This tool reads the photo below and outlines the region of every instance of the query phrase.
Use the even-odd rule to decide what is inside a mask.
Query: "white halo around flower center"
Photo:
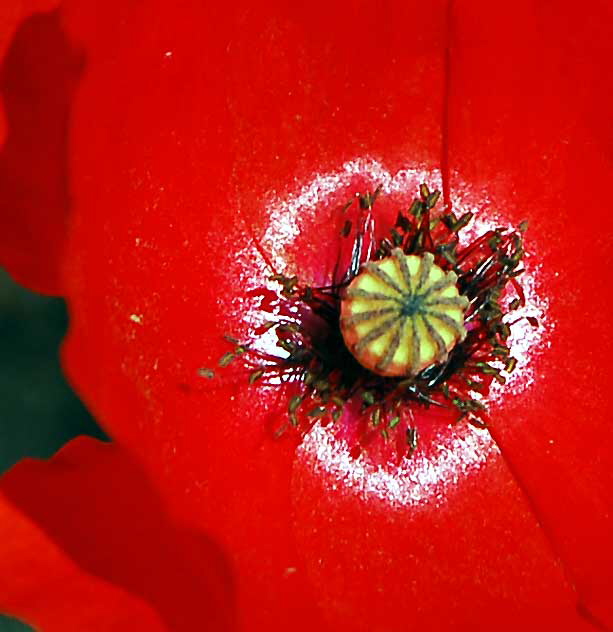
[[[427,457],[419,451],[399,464],[373,464],[364,456],[352,457],[348,443],[336,437],[331,428],[316,424],[307,434],[299,450],[304,458],[312,462],[312,467],[324,469],[328,475],[325,480],[333,480],[361,495],[377,497],[393,504],[416,505],[440,495],[445,487],[457,484],[460,477],[483,466],[489,457],[498,450],[488,432],[461,424],[454,428],[454,436],[432,446]],[[357,175],[373,189],[380,186],[382,195],[398,192],[417,195],[419,183],[425,182],[432,189],[441,187],[441,171],[417,167],[400,170],[393,175],[377,160],[360,158],[346,163],[337,171],[317,175],[300,187],[296,193],[282,198],[272,191],[266,203],[269,220],[261,245],[277,270],[286,269],[285,246],[299,235],[299,215],[326,203],[327,199],[342,188],[348,187]],[[534,377],[531,361],[537,350],[547,345],[552,326],[546,319],[547,301],[536,293],[539,266],[532,264],[529,253],[525,257],[526,271],[519,279],[525,293],[526,305],[507,316],[506,321],[520,320],[513,325],[509,345],[512,354],[517,360],[517,365],[503,386],[493,382],[488,399],[500,398],[503,392],[518,392],[533,383]],[[457,192],[451,191],[452,208],[457,217],[469,211],[475,214],[473,222],[463,231],[466,241],[493,228],[514,228],[489,198],[486,192],[467,185]],[[273,354],[280,354],[275,338],[263,336],[256,346]],[[255,281],[262,286],[270,286],[268,269],[262,265],[262,278]],[[535,329],[524,317],[537,318],[542,325]]]

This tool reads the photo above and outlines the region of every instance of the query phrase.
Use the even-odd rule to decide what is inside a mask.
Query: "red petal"
[[[399,197],[412,195],[418,179],[441,164],[445,76],[446,3],[391,4],[386,11],[326,4],[305,9],[177,8],[168,6],[121,9],[118,31],[101,43],[86,12],[72,15],[71,25],[89,47],[90,66],[76,115],[73,167],[77,208],[69,265],[74,326],[67,356],[72,377],[106,426],[142,458],[167,501],[191,525],[204,531],[231,556],[242,629],[405,629],[409,620],[428,630],[453,622],[478,629],[513,629],[546,621],[569,630],[585,627],[575,610],[575,595],[514,476],[485,436],[476,443],[454,441],[463,431],[430,421],[422,422],[423,461],[414,460],[383,478],[408,494],[409,501],[386,488],[377,495],[355,461],[347,472],[325,457],[326,435],[312,433],[298,450],[289,436],[273,441],[268,425],[284,417],[287,403],[283,393],[199,381],[197,367],[213,363],[226,348],[221,334],[245,331],[242,317],[254,309],[249,291],[266,273],[251,237],[307,274],[330,266],[336,226],[328,212],[351,192],[386,178]],[[432,470],[432,485],[419,473],[443,454],[454,467]],[[411,503],[411,476],[422,502]],[[286,228],[299,234],[292,243],[283,232]],[[521,216],[540,221],[532,207]],[[331,451],[344,459],[342,442]]]
[[[40,528],[4,498],[0,498],[0,528],[3,571],[0,577],[0,607],[3,612],[7,612],[28,622],[46,632],[64,632],[68,630],[87,630],[92,632],[114,630],[131,630],[140,629],[149,632],[162,632],[167,629],[155,611],[141,599],[83,570]],[[139,628],[134,628],[134,622],[139,622]]]
[[[74,596],[87,593],[100,583],[104,589],[94,602],[101,610],[125,592],[138,597],[157,610],[169,630],[192,630],[194,621],[206,621],[208,630],[228,630],[232,619],[229,571],[222,552],[208,538],[186,529],[178,529],[171,522],[161,501],[138,466],[116,446],[83,437],[73,441],[49,462],[29,460],[21,462],[3,477],[1,487],[10,523],[2,519],[4,554],[19,574],[5,574],[0,606],[31,620],[63,623],[64,629],[109,629],[114,616],[125,625],[111,629],[133,629],[124,622],[125,612],[111,608],[96,628],[71,626],[72,621],[66,614],[68,610],[85,621],[90,607],[90,599],[74,600]],[[63,573],[70,573],[71,585],[58,582]],[[158,622],[138,629],[163,629]],[[124,596],[126,612],[136,607]],[[104,584],[104,580],[116,586],[112,590]],[[94,581],[89,575],[102,578]],[[33,560],[38,560],[29,572]]]
[[[613,61],[613,7],[607,2],[590,3],[589,10],[574,2],[556,3],[555,7],[543,3],[515,2],[512,12],[492,4],[458,10],[455,15],[456,37],[452,43],[450,147],[453,191],[464,194],[466,183],[486,189],[493,207],[502,209],[514,221],[531,218],[527,236],[533,267],[538,266],[539,293],[549,302],[541,327],[545,339],[531,366],[531,377],[521,390],[504,396],[496,410],[492,433],[576,587],[583,607],[606,626],[613,627],[613,470],[610,384],[613,349],[608,306],[613,286],[607,266],[613,244],[606,190],[613,177],[611,119],[613,84],[608,68]]]
[[[11,43],[10,38],[19,20],[33,12],[51,8],[56,2],[27,2],[17,3],[10,1],[2,3],[0,11],[0,60],[5,59],[0,67],[0,97],[4,105],[0,127],[0,198],[2,205],[2,230],[0,234],[0,260],[17,280],[36,290],[53,294],[61,294],[59,274],[69,208],[67,164],[68,124],[71,101],[82,67],[82,57],[67,40],[61,26],[59,11],[38,14],[21,23]]]
[[[16,29],[21,21],[28,16],[38,11],[50,10],[59,4],[57,0],[6,0],[2,5],[0,15],[0,60],[2,60],[10,43]],[[0,142],[4,142],[6,131],[5,124],[6,122],[2,116],[2,125],[0,125]]]
[[[411,464],[399,468],[384,466],[379,468],[352,461],[347,450],[322,437],[308,440],[293,471],[297,541],[305,552],[305,569],[314,585],[320,586],[319,600],[337,630],[402,630],[408,619],[417,629],[576,630],[592,629],[576,612],[575,596],[532,513],[530,505],[512,481],[507,466],[489,439],[473,430],[456,428],[452,435],[445,427],[435,439],[422,427],[421,452]]]
[[[69,629],[97,631],[131,629],[131,624],[135,621],[141,622],[143,629],[153,632],[167,629],[153,609],[141,599],[83,569],[58,543],[56,539],[43,529],[15,504],[11,498],[2,493],[0,497],[0,553],[2,560],[2,573],[0,577],[0,609],[26,620],[47,632],[64,632]],[[26,463],[8,475],[9,485],[15,490],[19,474],[30,467],[32,463]]]

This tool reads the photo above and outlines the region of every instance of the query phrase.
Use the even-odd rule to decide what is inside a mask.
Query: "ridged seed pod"
[[[425,252],[422,256],[407,255],[399,248],[395,248],[390,257],[366,264],[350,284],[341,303],[341,331],[347,347],[362,366],[378,374],[386,376],[414,376],[431,365],[445,361],[449,352],[457,343],[465,338],[464,313],[468,305],[468,299],[458,294],[457,275],[452,271],[446,272],[434,263],[434,255]]]

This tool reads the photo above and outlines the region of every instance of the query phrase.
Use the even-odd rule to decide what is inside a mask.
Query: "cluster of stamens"
[[[307,429],[317,421],[338,421],[346,410],[356,411],[360,425],[366,420],[365,440],[377,433],[389,438],[391,431],[403,433],[409,454],[416,448],[416,432],[411,422],[415,407],[442,406],[456,408],[458,417],[482,428],[488,421],[484,401],[493,379],[501,383],[516,364],[507,344],[511,324],[505,316],[524,304],[524,295],[516,279],[521,272],[523,224],[516,233],[502,229],[490,230],[466,246],[460,246],[459,233],[472,217],[470,212],[458,218],[452,213],[431,214],[440,194],[421,185],[420,196],[406,213],[400,212],[388,236],[380,239],[373,257],[364,249],[364,242],[375,240],[372,208],[380,191],[358,196],[357,219],[346,220],[342,235],[348,239],[355,224],[351,261],[342,274],[325,288],[303,284],[298,277],[275,274],[270,278],[279,284],[276,316],[254,331],[254,338],[272,329],[282,356],[261,350],[254,341],[240,342],[228,337],[234,346],[219,362],[223,367],[239,359],[249,373],[249,383],[298,384],[300,391],[287,399],[287,425]],[[304,313],[304,308],[311,313],[310,319],[277,315]],[[506,297],[508,286],[516,292],[516,299]],[[213,370],[202,370],[202,376],[214,377]],[[349,204],[338,212],[348,213]]]

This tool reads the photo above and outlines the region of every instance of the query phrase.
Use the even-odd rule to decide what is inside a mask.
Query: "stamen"
[[[322,286],[306,285],[301,278],[272,272],[280,288],[261,304],[269,318],[253,330],[256,338],[270,332],[282,354],[228,337],[227,341],[233,346],[218,362],[223,369],[239,363],[252,386],[298,385],[298,393],[287,401],[287,421],[273,433],[275,437],[295,426],[301,433],[316,423],[343,422],[345,412],[360,408],[359,441],[363,448],[375,433],[387,439],[393,431],[409,456],[418,446],[413,416],[414,407],[455,407],[459,418],[481,428],[487,425],[487,409],[483,401],[494,379],[502,384],[518,362],[510,353],[508,341],[514,321],[503,318],[526,301],[517,277],[524,271],[521,266],[523,223],[515,233],[501,228],[490,230],[464,247],[458,232],[471,220],[471,212],[458,218],[451,212],[436,215],[432,211],[440,193],[422,185],[419,196],[407,211],[400,211],[387,237],[377,234],[373,207],[381,189],[357,197],[359,217],[345,220],[342,237],[353,239],[349,262],[343,271],[338,263],[328,283]],[[203,378],[219,380],[218,370],[203,368],[198,372]],[[517,298],[508,300],[504,292],[510,284]],[[517,318],[538,327],[538,321],[530,316]],[[345,214],[354,202],[349,202],[339,211]]]

